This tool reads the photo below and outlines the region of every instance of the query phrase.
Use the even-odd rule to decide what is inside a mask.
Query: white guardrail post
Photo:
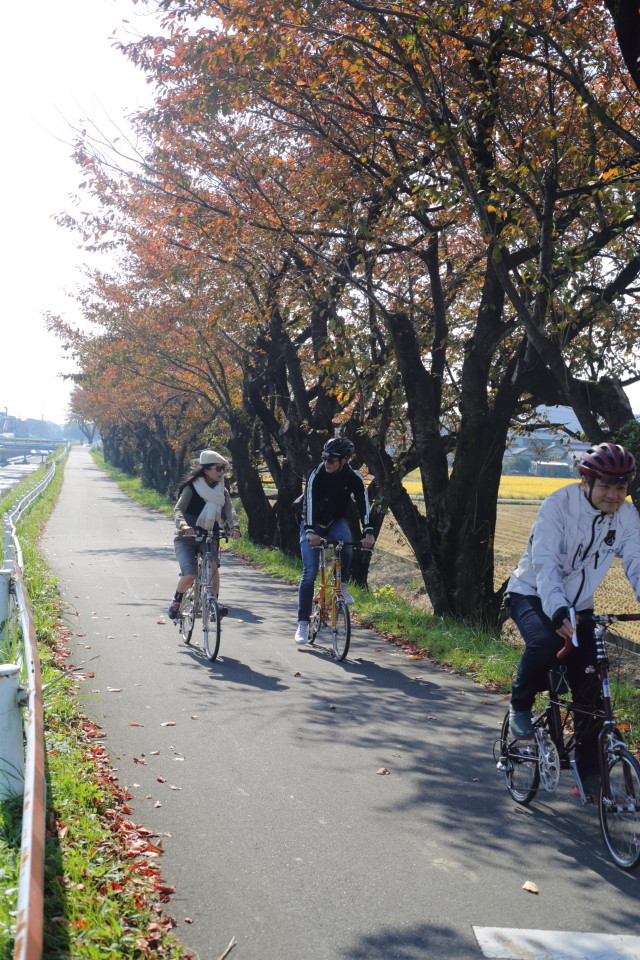
[[[0,571],[0,655],[5,648],[9,632],[10,606],[10,587],[12,572],[12,566],[6,563]]]
[[[19,709],[22,691],[20,685],[20,667],[16,664],[0,664],[0,799],[6,800],[24,796],[24,758],[23,727],[20,709]]]

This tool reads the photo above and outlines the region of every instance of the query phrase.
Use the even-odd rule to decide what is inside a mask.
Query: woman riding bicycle
[[[548,686],[547,676],[565,642],[573,638],[571,611],[577,611],[577,648],[573,648],[566,661],[568,679],[574,700],[597,704],[597,676],[586,671],[595,663],[593,624],[579,620],[579,614],[592,612],[594,592],[604,578],[614,558],[621,557],[625,574],[640,600],[640,518],[634,506],[626,500],[629,485],[635,473],[636,465],[633,455],[622,446],[608,442],[592,446],[578,461],[581,484],[570,484],[554,492],[543,503],[535,520],[527,548],[507,585],[507,608],[522,636],[526,648],[521,658],[512,691],[510,710],[510,731],[513,738],[526,739],[533,735],[531,711],[536,694]],[[577,768],[588,793],[595,793],[598,785],[598,761],[595,746],[598,730],[594,731],[576,751]]]
[[[238,519],[224,482],[224,473],[230,463],[220,454],[212,450],[203,450],[200,455],[198,468],[186,475],[178,484],[176,505],[174,509],[176,532],[174,539],[174,547],[180,568],[180,575],[174,597],[167,610],[169,618],[175,621],[178,617],[183,594],[194,582],[197,571],[197,552],[204,550],[204,541],[195,541],[196,528],[209,531],[219,531],[221,521],[235,540],[240,537]],[[218,597],[220,583],[218,543],[214,542],[211,547],[213,560],[212,567],[212,592]],[[219,604],[220,616],[225,616],[229,609]]]

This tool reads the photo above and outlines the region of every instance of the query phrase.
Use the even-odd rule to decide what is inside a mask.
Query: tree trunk
[[[265,493],[261,477],[251,456],[250,443],[252,432],[249,424],[243,414],[233,417],[231,425],[232,433],[228,442],[228,447],[233,459],[234,473],[239,496],[247,518],[247,532],[250,539],[256,543],[268,546],[273,545],[276,523],[275,512]]]

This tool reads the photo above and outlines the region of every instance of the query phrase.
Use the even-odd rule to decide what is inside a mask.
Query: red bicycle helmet
[[[583,454],[578,463],[578,471],[582,476],[593,479],[599,479],[616,483],[630,482],[636,472],[636,462],[634,456],[625,448],[621,445],[609,442],[604,442],[591,447]]]

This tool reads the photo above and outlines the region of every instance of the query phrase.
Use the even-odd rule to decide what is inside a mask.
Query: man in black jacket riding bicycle
[[[309,622],[313,600],[314,585],[319,565],[319,552],[313,547],[320,544],[323,539],[331,543],[342,541],[351,542],[352,536],[345,514],[352,497],[356,502],[364,534],[362,546],[371,550],[375,541],[371,524],[366,486],[360,474],[352,469],[348,462],[354,451],[354,444],[346,438],[333,438],[326,443],[322,452],[322,461],[308,475],[304,494],[300,538],[303,572],[298,591],[298,622],[295,638],[297,644],[306,644],[309,637]],[[352,547],[344,547],[342,554],[342,592],[347,604],[354,602],[345,584],[348,580],[353,552]]]

